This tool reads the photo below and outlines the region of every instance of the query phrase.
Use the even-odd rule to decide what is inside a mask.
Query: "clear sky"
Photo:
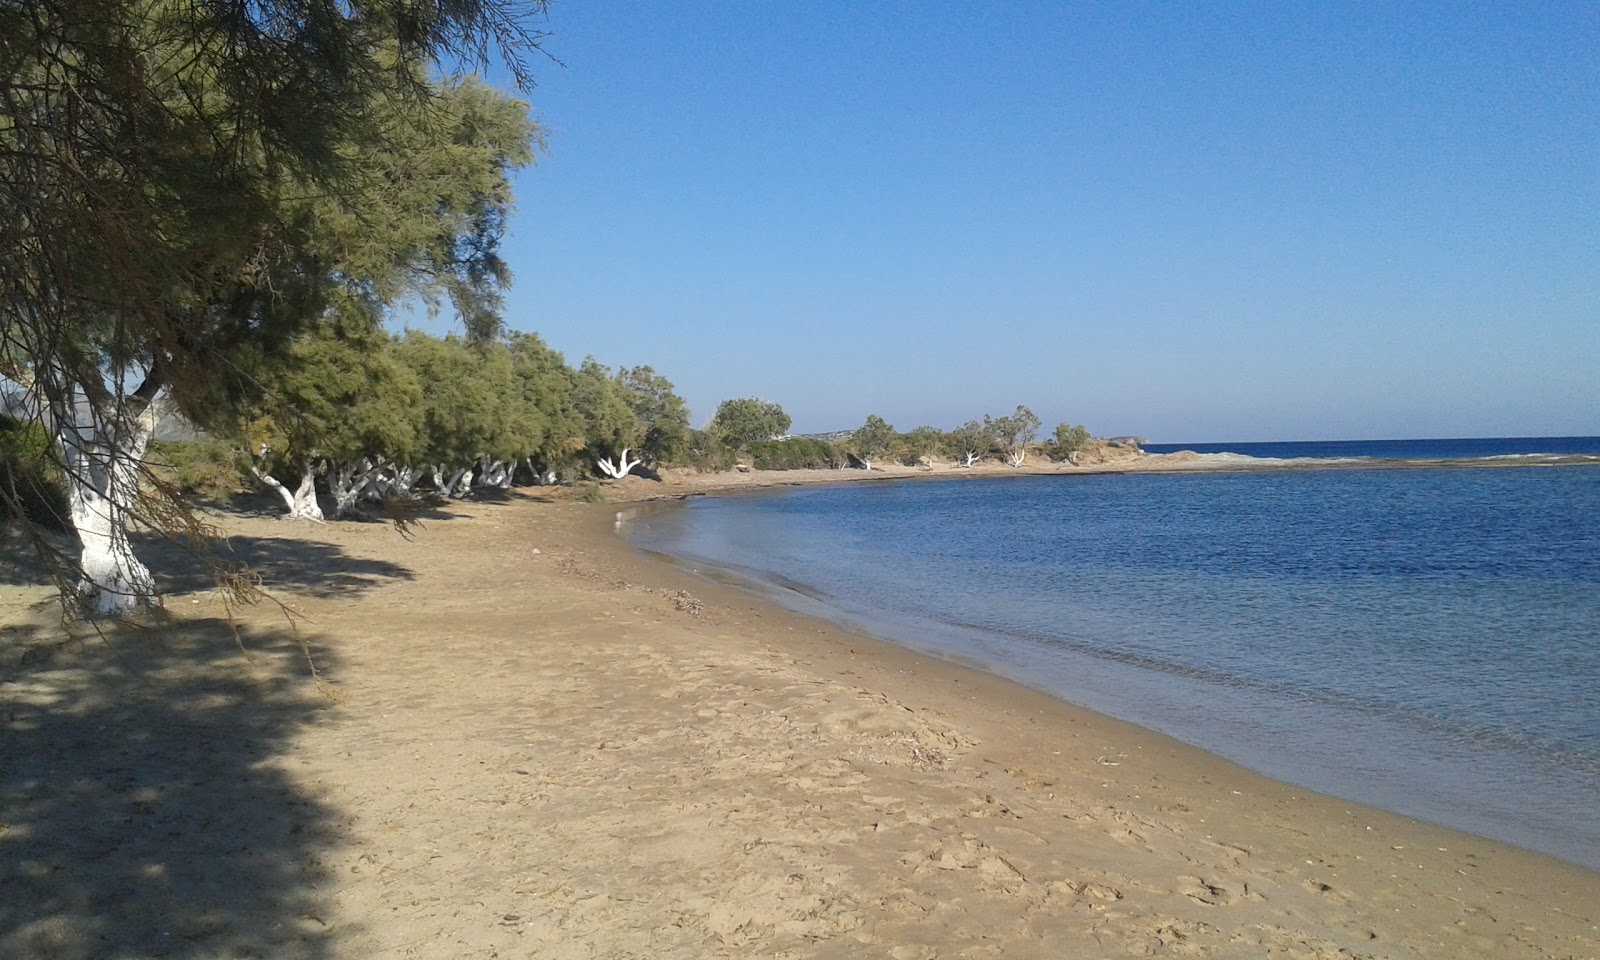
[[[876,412],[904,431],[925,422],[942,427],[1028,403],[1050,428],[1063,420],[1158,441],[1600,434],[1600,3],[1215,3],[556,2],[548,16],[548,50],[565,64],[536,63],[535,113],[549,131],[549,153],[519,178],[519,209],[506,250],[517,279],[508,299],[509,326],[539,332],[574,363],[591,353],[609,365],[650,364],[675,382],[700,426],[724,398],[757,395],[782,403],[799,433],[852,428]]]

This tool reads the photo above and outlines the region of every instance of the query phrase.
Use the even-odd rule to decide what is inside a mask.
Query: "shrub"
[[[67,526],[68,506],[64,475],[51,455],[49,435],[41,424],[22,421],[0,414],[0,518],[11,524],[19,519],[52,529],[63,529]]]
[[[691,467],[699,472],[718,472],[732,469],[737,461],[736,452],[710,431],[696,430],[690,433],[689,438],[677,461]]]
[[[151,468],[170,470],[172,480],[184,493],[193,493],[225,504],[232,495],[247,486],[238,451],[227,443],[210,439],[183,441],[151,441],[145,458]]]
[[[805,438],[794,438],[786,441],[767,441],[749,444],[748,449],[754,468],[763,470],[838,469],[847,461],[845,455],[834,445],[820,440]]]

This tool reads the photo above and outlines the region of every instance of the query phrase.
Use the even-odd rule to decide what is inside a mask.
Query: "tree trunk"
[[[363,458],[359,463],[352,465],[339,465],[330,470],[330,488],[335,500],[334,518],[342,519],[353,513],[356,505],[381,467],[372,463],[369,458]]]
[[[441,492],[448,497],[456,499],[464,498],[470,492],[473,476],[473,472],[470,467],[457,469],[447,482]]]
[[[1009,458],[1012,466],[1019,469],[1023,464],[1025,460],[1026,454],[1025,450],[1019,448],[1011,453]]]
[[[510,487],[512,478],[513,465],[501,460],[495,460],[488,464],[482,472],[477,483],[481,487],[491,487],[503,489]]]
[[[533,484],[538,485],[554,485],[557,481],[557,475],[555,470],[548,467],[542,468],[535,464],[533,458],[529,457],[526,462],[527,466],[533,477]]]
[[[251,463],[252,473],[264,484],[279,494],[287,506],[287,519],[320,523],[324,522],[325,518],[316,497],[314,478],[314,462],[308,459],[303,465],[301,482],[297,488],[292,492],[283,484],[257,464]]]
[[[597,466],[603,475],[611,479],[620,479],[628,475],[642,460],[637,457],[630,462],[628,458],[629,448],[624,448],[619,458],[614,462],[608,458],[597,458]]]
[[[76,403],[72,410],[65,404],[52,404],[53,428],[63,455],[68,492],[70,518],[81,544],[78,596],[88,611],[114,616],[157,603],[154,580],[147,567],[134,556],[127,531],[139,496],[139,471],[151,430],[137,415],[104,413]]]
[[[396,496],[408,499],[413,496],[415,485],[419,476],[419,471],[409,466],[398,466],[395,470],[395,475],[391,487],[391,492]]]

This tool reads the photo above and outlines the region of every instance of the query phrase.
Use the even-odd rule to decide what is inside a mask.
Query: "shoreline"
[[[686,468],[669,469],[655,479],[637,475],[595,483],[605,493],[607,503],[635,503],[714,495],[722,496],[789,486],[909,480],[938,481],[1045,476],[1067,477],[1134,474],[1199,474],[1316,471],[1329,470],[1496,469],[1534,467],[1600,466],[1600,454],[1500,455],[1479,458],[1425,459],[1311,458],[1280,460],[1229,454],[1147,454],[1140,452],[1119,459],[1076,465],[1047,461],[1026,463],[1020,468],[988,461],[969,468],[943,462],[931,467],[881,463],[868,470],[854,468],[696,472]]]
[[[1013,663],[992,662],[951,652],[915,632],[920,629],[906,621],[838,608],[803,584],[766,576],[759,570],[720,565],[716,559],[680,556],[638,544],[628,527],[642,515],[681,506],[686,498],[648,501],[642,506],[618,509],[612,531],[617,539],[644,556],[695,578],[729,588],[794,614],[826,622],[845,632],[862,635],[911,654],[975,672],[1019,686],[1077,709],[1136,727],[1226,761],[1292,789],[1321,793],[1339,788],[1337,779],[1323,774],[1321,787],[1310,773],[1307,780],[1280,771],[1296,766],[1291,757],[1269,762],[1268,756],[1257,753],[1254,761],[1228,753],[1226,744],[1206,744],[1204,736],[1190,741],[1181,726],[1173,726],[1175,713],[1168,709],[1165,726],[1125,715],[1105,712],[1104,681],[1089,686],[1101,690],[1102,705],[1077,699],[1072,692],[1029,680]],[[1390,792],[1394,806],[1355,795],[1325,794],[1334,801],[1359,805],[1560,861],[1600,875],[1600,852],[1585,845],[1538,843],[1539,835],[1525,832],[1519,841],[1515,821],[1485,825],[1486,831],[1498,826],[1502,835],[1476,832],[1471,824],[1451,823],[1449,806],[1430,805]],[[773,490],[736,490],[732,495],[755,495]],[[1363,767],[1367,764],[1351,759],[1346,766]]]
[[[638,544],[626,527],[642,515],[681,506],[689,496],[673,496],[635,502],[619,501],[612,532],[630,548],[691,576],[728,587],[798,615],[821,620],[847,632],[864,635],[907,652],[1018,685],[1081,710],[1130,724],[1228,761],[1297,790],[1319,792],[1349,789],[1345,780],[1286,756],[1263,752],[1263,742],[1209,738],[1182,722],[1181,710],[1169,709],[1145,716],[1118,712],[1117,701],[1106,699],[1111,686],[1104,680],[1078,686],[1086,699],[1075,698],[1072,687],[1053,688],[1044,680],[1031,680],[1017,664],[952,653],[933,639],[942,628],[936,623],[919,625],[902,617],[838,607],[800,583],[766,576],[755,559],[751,568],[721,565],[714,557],[678,556]],[[1402,776],[1365,799],[1358,789],[1344,796],[1328,793],[1335,801],[1361,805],[1563,862],[1576,868],[1600,874],[1600,850],[1593,848],[1584,832],[1543,833],[1516,818],[1509,802],[1498,810],[1501,820],[1485,814],[1469,791],[1442,794],[1443,802],[1413,783],[1408,793]],[[814,481],[696,492],[690,496],[741,496],[771,493],[784,486],[808,486],[829,481],[819,476]],[[1345,772],[1382,768],[1358,758],[1344,758]],[[923,476],[925,480],[984,479],[983,475]],[[1316,753],[1320,734],[1307,730],[1311,753]],[[1198,705],[1200,697],[1185,697],[1186,708]],[[1342,729],[1336,721],[1320,729]],[[883,477],[877,481],[919,478]],[[1461,800],[1453,807],[1448,798]],[[1557,809],[1550,804],[1540,812]]]
[[[1255,828],[1280,829],[1303,817],[1334,829],[1335,839],[1355,861],[1406,860],[1402,852],[1450,854],[1436,864],[1415,864],[1415,869],[1442,869],[1463,876],[1486,860],[1495,859],[1521,877],[1549,879],[1565,893],[1588,889],[1600,896],[1600,870],[1531,849],[1287,783],[1167,734],[1084,707],[995,672],[980,664],[905,645],[847,622],[793,610],[751,588],[687,568],[674,557],[640,549],[601,517],[593,532],[610,534],[610,543],[645,564],[719,594],[723,603],[748,603],[758,616],[781,621],[794,619],[847,647],[853,659],[858,651],[878,668],[868,676],[892,697],[938,711],[940,691],[963,709],[982,714],[985,724],[1027,721],[1027,737],[1048,736],[1047,729],[1089,728],[1134,756],[1159,756],[1170,765],[1156,781],[1180,771],[1173,779],[1214,785],[1213,822],[1227,823],[1228,816],[1216,816],[1233,802],[1221,796],[1224,786],[1228,797],[1250,796],[1252,803],[1271,805],[1282,820],[1261,819],[1259,810],[1241,814]],[[1590,909],[1589,927],[1600,937],[1600,908]],[[1121,781],[1124,799],[1142,799],[1128,780]],[[1097,767],[1121,767],[1107,755],[1095,757]],[[1144,788],[1159,792],[1161,788],[1152,782]],[[1573,903],[1581,903],[1588,893],[1580,893]]]
[[[582,505],[563,490],[555,503],[533,496],[437,508],[407,540],[385,524],[298,525],[249,516],[224,518],[237,550],[267,575],[302,626],[289,634],[277,610],[244,611],[245,661],[202,583],[177,591],[161,629],[37,651],[46,630],[0,629],[0,697],[9,706],[0,751],[1,848],[0,952],[21,956],[260,954],[285,957],[700,956],[1220,956],[1589,958],[1600,956],[1600,874],[1527,851],[1290,787],[1194,748],[978,671],[815,620],[651,557],[611,533],[619,504]],[[0,622],[22,624],[44,587],[0,590]],[[338,699],[323,698],[306,679],[303,641]]]

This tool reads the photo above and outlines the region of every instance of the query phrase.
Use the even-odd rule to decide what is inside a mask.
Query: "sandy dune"
[[[265,606],[242,615],[243,657],[208,592],[174,596],[168,625],[63,641],[37,585],[5,585],[0,606],[0,957],[608,957],[1433,957],[1594,958],[1600,955],[1600,874],[1274,783],[1164,738],[1076,710],[1006,683],[800,618],[635,554],[609,534],[615,506],[511,500],[439,510],[410,541],[382,524],[289,525],[266,518],[227,519],[238,554],[264,573],[300,624]],[[309,683],[303,641],[336,698]]]

